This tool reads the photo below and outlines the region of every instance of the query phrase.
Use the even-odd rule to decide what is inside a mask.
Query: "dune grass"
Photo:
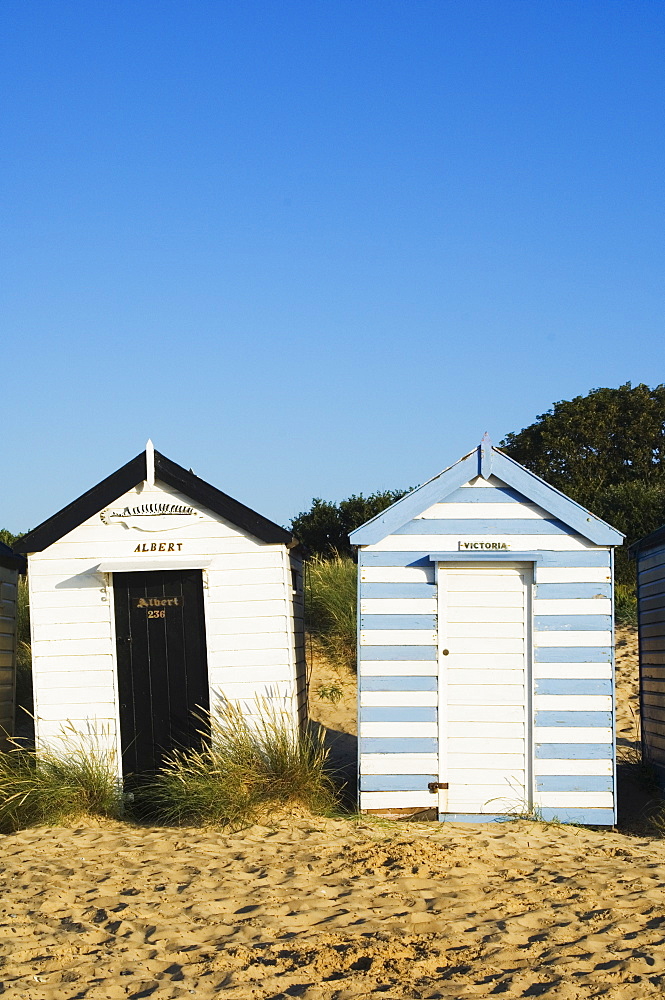
[[[9,833],[33,825],[56,825],[86,815],[119,818],[122,811],[122,800],[114,754],[88,745],[72,732],[63,740],[58,751],[46,748],[37,751],[25,748],[16,741],[10,741],[8,750],[0,753],[0,833]]]
[[[305,598],[305,626],[317,651],[333,665],[356,669],[356,617],[357,595],[357,565],[347,556],[336,555],[330,558],[315,557],[307,563],[307,584]]]
[[[328,754],[323,742],[323,732],[314,728],[298,731],[267,701],[259,702],[250,717],[246,708],[234,702],[222,701],[214,713],[202,720],[202,730],[206,735],[202,749],[184,749],[173,752],[154,776],[137,785],[133,809],[139,819],[151,818],[168,825],[241,826],[272,810],[300,805],[314,812],[328,815],[336,806],[335,784],[326,768]]]
[[[616,625],[623,626],[636,627],[638,623],[637,598],[635,587],[624,583],[616,582],[615,587],[614,605]]]

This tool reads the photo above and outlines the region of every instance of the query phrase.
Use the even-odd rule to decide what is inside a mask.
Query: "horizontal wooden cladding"
[[[363,686],[360,693],[360,706],[367,706],[403,707],[412,706],[436,706],[438,702],[438,691],[415,690],[387,691],[366,690]]]
[[[475,541],[483,541],[508,545],[512,550],[521,552],[536,550],[540,553],[545,548],[554,551],[566,552],[583,551],[591,547],[592,543],[575,534],[537,534],[524,532],[520,534],[500,533],[494,531],[484,534],[471,532]],[[388,552],[411,551],[415,548],[421,552],[458,552],[461,532],[456,530],[455,534],[443,534],[432,532],[420,535],[406,534],[393,534],[374,544],[368,551]],[[525,525],[535,524],[544,525],[552,522],[525,522]],[[434,522],[418,522],[428,528]],[[460,522],[468,525],[473,522]]]
[[[613,808],[571,808],[559,806],[555,808],[540,808],[540,814],[544,822],[556,822],[595,826],[613,826],[617,819]]]
[[[423,774],[436,773],[438,768],[438,754],[426,754],[406,753],[398,754],[393,753],[389,754],[361,754],[360,768],[362,773],[367,774]]]
[[[428,783],[438,780],[436,771],[429,774],[419,774],[375,775],[361,774],[360,781],[360,792],[391,791],[410,791],[427,789]]]
[[[424,661],[399,661],[362,660],[359,664],[358,674],[362,677],[377,676],[417,676],[436,675],[438,671],[438,664],[436,660]]]
[[[253,713],[258,719],[260,700],[265,697],[276,702],[281,702],[285,706],[289,704],[293,695],[293,685],[291,680],[282,682],[278,681],[262,684],[254,682],[250,677],[244,681],[238,680],[234,682],[225,684],[223,695],[228,700],[242,702],[244,708],[251,713],[252,707],[257,710]],[[216,698],[213,690],[211,702],[211,711],[214,711]]]
[[[407,631],[412,629],[421,630],[427,629],[433,631],[436,627],[436,614],[431,614],[363,614],[360,618],[360,627],[362,631],[383,630],[396,630]]]
[[[598,566],[594,565],[586,566],[578,566],[571,562],[568,566],[551,567],[539,564],[537,574],[538,588],[545,585],[603,584],[611,584],[611,573],[607,565]],[[564,560],[568,563],[568,555]]]
[[[98,712],[101,707],[105,707],[109,715],[113,714],[116,700],[113,676],[105,676],[105,682],[91,687],[86,684],[78,686],[73,685],[63,688],[42,687],[38,692],[37,701],[38,714],[41,718],[54,717],[52,712],[59,712],[60,719],[67,718],[72,712],[73,706],[81,706]]]
[[[14,650],[15,644],[15,638],[13,634],[6,634],[0,633],[0,651],[10,651]]]
[[[612,609],[612,601],[607,599],[597,597],[589,599],[574,598],[568,599],[535,599],[533,603],[533,611],[536,621],[550,617],[561,620],[564,616],[575,623],[582,615],[591,619],[600,617],[611,621]],[[607,627],[605,624],[592,626],[595,627]],[[572,627],[581,627],[574,623]],[[548,627],[546,623],[540,627]]]
[[[514,501],[503,502],[494,498],[487,500],[483,496],[483,500],[470,503],[466,502],[444,502],[433,505],[410,523],[416,522],[420,520],[432,520],[446,522],[458,520],[471,520],[483,523],[498,521],[521,522],[525,521],[556,520],[548,512],[534,504],[526,503],[520,505]]]
[[[650,569],[643,570],[638,566],[638,583],[640,590],[646,585],[661,581],[663,585],[661,589],[665,589],[665,561],[664,561]]]
[[[216,591],[209,591],[206,606],[206,614],[208,619],[215,620],[231,620],[247,618],[262,618],[279,616],[283,619],[286,615],[291,613],[291,609],[288,603],[282,585],[281,590],[281,596],[271,598],[266,595],[262,598],[243,601],[237,599],[232,601],[224,601]]]
[[[535,590],[535,604],[543,608],[548,601],[554,603],[562,600],[569,601],[602,601],[611,599],[611,582],[581,582],[537,583]],[[602,605],[600,611],[604,613]],[[539,613],[545,613],[542,609]]]
[[[438,753],[438,739],[433,737],[424,737],[420,736],[415,738],[401,737],[359,738],[359,747],[361,754],[383,754]]]
[[[435,597],[416,599],[403,596],[399,598],[377,598],[371,599],[361,598],[360,611],[362,615],[383,616],[389,615],[394,616],[414,615],[429,616],[432,623],[437,612],[437,602]]]
[[[658,545],[652,549],[644,550],[638,554],[637,561],[638,571],[647,570],[660,565],[665,565],[665,546]]]
[[[661,652],[665,651],[665,638],[661,636],[655,637],[640,637],[640,648],[642,654],[647,653]]]
[[[250,681],[257,684],[287,684],[290,678],[289,664],[285,663],[271,666],[262,664],[256,666],[250,671],[241,673],[239,668],[235,666],[222,667],[218,666],[209,667],[209,678],[212,697],[218,696],[224,693],[229,684]]]
[[[611,728],[612,724],[612,711],[590,710],[560,709],[562,710],[536,710],[535,715],[535,726],[551,730],[560,729],[562,734],[567,727],[574,728],[584,727]],[[576,703],[582,699],[575,699]]]
[[[14,650],[0,650],[0,668],[8,668],[13,667],[14,661]]]
[[[524,629],[523,619],[518,621],[498,622],[487,622],[483,621],[469,622],[448,621],[441,629],[445,628],[445,634],[448,639],[461,639],[475,641],[481,639],[495,640],[506,639],[523,641]],[[453,651],[457,644],[453,643]]]
[[[533,666],[533,675],[537,682],[542,679],[612,679],[612,663],[558,663],[536,662]]]
[[[524,638],[495,637],[488,635],[486,636],[476,636],[472,638],[454,637],[454,644],[451,642],[451,653],[455,653],[456,659],[458,655],[477,654],[509,655],[524,654]]]
[[[378,792],[362,792],[360,798],[360,808],[381,810],[393,808],[403,808],[412,807],[431,808],[434,797],[426,787],[422,791]]]
[[[523,687],[524,680],[523,657],[515,657],[519,661],[514,669],[472,667],[456,667],[456,656],[451,666],[445,668],[445,675],[448,684],[472,687],[483,685],[518,685]]]
[[[366,602],[396,600],[400,602],[405,601],[436,601],[436,587],[433,583],[410,583],[378,582],[374,583],[366,582],[361,587],[362,600]]]
[[[565,567],[566,573],[572,568],[584,567],[585,572],[594,567],[602,571],[597,580],[610,580],[610,550],[590,546],[582,550],[564,552],[542,549],[538,545],[539,565],[539,578],[543,580],[542,569]],[[426,568],[430,566],[428,552],[441,549],[418,549],[414,547],[409,551],[404,550],[380,551],[364,548],[360,548],[359,557],[362,570],[372,567],[417,567]],[[583,581],[591,581],[597,578],[584,576]],[[547,582],[560,582],[557,578]]]
[[[563,536],[579,538],[576,532],[563,522],[553,519],[549,520],[517,517],[509,518],[476,518],[463,517],[459,518],[429,519],[417,518],[408,522],[398,529],[389,537],[394,538],[407,536],[416,537],[424,535],[453,536],[471,535],[475,538],[486,535],[515,536]]]
[[[360,645],[383,646],[393,645],[400,646],[419,645],[430,646],[436,643],[437,639],[436,633],[430,630],[410,629],[380,630],[360,631]]]
[[[437,706],[422,707],[417,705],[403,706],[382,705],[376,706],[362,706],[359,713],[360,722],[437,722]]]
[[[567,725],[541,726],[537,724],[534,728],[533,740],[536,745],[543,744],[601,744],[606,743],[611,746],[613,739],[612,726],[583,725],[579,726]]]
[[[286,630],[261,633],[253,632],[242,633],[237,631],[222,634],[209,631],[207,637],[207,641],[209,653],[225,650],[262,650],[274,648],[280,648],[290,643]]]
[[[567,759],[539,758],[534,760],[534,775],[539,776],[562,775],[566,776],[593,775],[611,776],[613,772],[613,763],[611,759],[605,758],[594,759],[584,758],[571,760]]]
[[[480,703],[469,704],[461,701],[447,705],[447,723],[459,723],[496,722],[498,713],[495,705],[491,704],[487,705]],[[501,723],[510,723],[514,722],[523,723],[524,719],[524,708],[523,703],[508,705],[501,705],[500,718]]]
[[[280,648],[236,650],[236,648],[208,650],[208,658],[209,668],[211,672],[215,669],[231,667],[244,670],[256,667],[281,666],[287,666],[290,662],[290,650],[286,644]]]
[[[665,579],[659,579],[650,583],[639,583],[638,591],[640,601],[646,598],[653,597],[658,597],[662,595],[665,590]]]
[[[438,688],[437,677],[429,676],[419,676],[405,675],[403,676],[371,676],[363,679],[361,687],[362,691],[387,691],[391,692],[424,691],[436,692]]]
[[[213,613],[208,617],[211,623],[208,631],[214,636],[223,637],[234,635],[248,636],[254,634],[275,634],[282,635],[286,633],[287,614],[276,615],[232,616],[233,617],[217,616]]]
[[[560,647],[550,646],[544,644],[541,646],[537,645],[534,649],[534,657],[537,662],[557,663],[612,663],[612,648],[611,644],[595,646],[568,646],[562,643]]]
[[[608,676],[601,678],[589,678],[576,676],[552,678],[535,678],[535,687],[536,697],[551,696],[557,696],[569,698],[573,696],[592,696],[603,695],[612,698],[611,668],[607,672]]]
[[[560,808],[566,807],[583,809],[604,808],[612,809],[614,805],[614,793],[610,791],[544,791],[536,792],[534,804],[541,807]]]
[[[613,775],[540,775],[536,777],[535,787],[537,792],[613,792]]]
[[[371,722],[360,721],[359,726],[359,733],[361,737],[431,737],[436,738],[438,734],[438,723],[406,722],[397,723]]]
[[[662,603],[650,609],[645,608],[646,602],[641,602],[640,607],[640,624],[642,625],[665,622],[665,594],[661,598],[657,599]]]
[[[587,742],[581,741],[573,743],[564,742],[556,731],[557,743],[550,739],[546,742],[535,744],[534,751],[536,760],[554,760],[563,761],[588,760],[592,759],[609,761],[612,765],[614,748],[611,736],[604,741],[594,742]],[[593,732],[598,739],[598,730]],[[563,736],[570,734],[569,729]]]
[[[433,644],[423,645],[409,645],[401,644],[399,645],[367,646],[362,646],[359,651],[359,658],[364,661],[369,660],[385,660],[389,661],[398,660],[437,660],[437,650]]]
[[[95,602],[73,602],[71,597],[68,605],[62,608],[44,607],[41,602],[32,601],[30,612],[32,626],[39,626],[40,635],[43,629],[55,624],[65,627],[71,626],[96,625],[103,623],[110,625],[112,616],[112,606],[110,602],[101,600],[101,595],[97,595]]]
[[[539,647],[601,647],[610,646],[612,642],[612,634],[611,629],[603,630],[576,630],[544,631],[537,628],[534,633],[534,644]]]
[[[102,688],[113,688],[115,672],[107,666],[103,669],[69,670],[57,670],[48,672],[48,683],[40,686],[39,695],[41,699],[42,691],[52,691],[58,693],[62,700],[66,701],[69,696],[61,693],[77,688],[90,692]],[[91,702],[95,700],[96,694],[89,693],[88,697]]]
[[[361,583],[390,584],[403,584],[413,586],[433,586],[435,577],[435,570],[432,564],[428,562],[427,566],[408,567],[388,566],[371,566],[359,568]]]
[[[476,576],[470,582],[469,577],[463,578],[452,571],[449,577],[455,588],[447,592],[447,606],[455,611],[455,615],[459,620],[461,615],[482,608],[483,615],[498,608],[505,616],[515,609],[521,611],[524,607],[524,587],[518,579],[502,577],[498,580],[485,576],[479,580]],[[517,586],[502,588],[498,585],[502,579],[506,585],[517,582]],[[482,584],[489,580],[492,589],[483,589]]]
[[[536,693],[533,700],[534,710],[539,711],[595,712],[597,711],[608,712],[612,711],[612,702],[611,687],[608,687],[610,694],[584,694],[577,691],[572,691],[561,694]]]
[[[105,620],[101,620],[94,622],[71,622],[63,624],[40,624],[38,633],[39,637],[38,644],[49,643],[54,640],[64,640],[74,642],[81,640],[111,640],[111,626],[110,617]]]
[[[104,654],[73,656],[66,652],[62,655],[54,655],[49,648],[49,644],[45,644],[47,651],[44,655],[39,655],[38,651],[33,647],[33,674],[35,678],[39,675],[39,684],[49,684],[46,675],[59,672],[76,672],[80,674],[85,671],[114,670],[114,660],[110,644],[106,644]]]
[[[456,722],[448,721],[445,727],[447,736],[452,739],[461,739],[459,750],[467,750],[474,740],[490,739],[495,740],[522,740],[525,734],[524,722],[503,722],[499,721],[483,722],[475,722],[471,723],[466,720]],[[506,748],[502,752],[515,752]]]

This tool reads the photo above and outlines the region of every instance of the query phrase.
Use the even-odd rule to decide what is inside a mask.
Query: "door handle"
[[[449,648],[448,650],[447,648],[442,650],[442,655],[446,656],[449,655]]]

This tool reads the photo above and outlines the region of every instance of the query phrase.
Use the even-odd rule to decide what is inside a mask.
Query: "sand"
[[[479,826],[297,817],[283,818],[236,833],[131,827],[120,823],[80,823],[70,828],[33,829],[0,839],[0,996],[28,1000],[114,1000],[118,998],[227,997],[232,1000],[302,997],[311,1000],[379,997],[456,998],[501,996],[625,1000],[661,996],[665,989],[665,839],[521,821]],[[337,704],[334,732],[353,738],[353,707]],[[625,651],[620,670],[622,692],[634,691],[635,655]],[[622,707],[620,726],[633,720],[630,710]],[[316,711],[325,723],[324,698]]]

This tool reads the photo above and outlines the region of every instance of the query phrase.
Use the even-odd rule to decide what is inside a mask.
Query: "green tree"
[[[318,498],[314,498],[310,510],[300,514],[292,520],[290,527],[294,534],[307,548],[311,554],[326,558],[336,554],[343,555],[354,555],[348,537],[349,533],[384,510],[410,491],[387,491],[375,492],[366,498],[361,494],[351,496],[338,504]]]
[[[631,481],[660,482],[665,478],[665,384],[652,389],[642,383],[634,387],[629,382],[617,388],[598,388],[586,395],[555,403],[551,410],[538,416],[535,422],[518,433],[509,433],[500,446],[513,458],[579,502],[593,509],[597,498],[611,486]]]
[[[618,582],[634,585],[634,567],[628,557],[627,546],[665,524],[665,384],[651,389],[647,385],[627,383],[617,388],[600,388],[568,401],[561,401],[520,432],[508,434],[500,446],[513,458],[626,534],[626,544],[617,551],[616,574]]]

